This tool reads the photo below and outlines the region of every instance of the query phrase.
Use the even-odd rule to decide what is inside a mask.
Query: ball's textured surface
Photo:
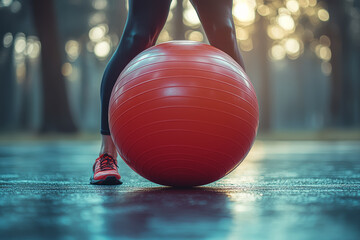
[[[256,135],[258,124],[258,104],[254,89],[247,76],[239,65],[228,55],[212,46],[196,42],[186,41],[174,41],[157,45],[141,53],[130,62],[120,75],[113,89],[110,101],[109,112],[109,121],[112,137],[120,155],[129,166],[140,175],[153,182],[164,185],[181,187],[202,185],[210,183],[219,179],[227,174],[240,164],[250,149]]]

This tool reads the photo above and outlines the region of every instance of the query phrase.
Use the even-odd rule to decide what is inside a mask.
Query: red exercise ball
[[[145,178],[155,183],[168,186],[185,187],[203,185],[216,181],[229,173],[241,163],[249,151],[254,141],[258,126],[258,105],[255,91],[248,77],[243,70],[230,56],[214,47],[202,43],[190,41],[171,41],[150,48],[137,55],[126,67],[120,75],[113,89],[110,101],[109,112],[109,120],[111,135],[121,157],[133,170]]]

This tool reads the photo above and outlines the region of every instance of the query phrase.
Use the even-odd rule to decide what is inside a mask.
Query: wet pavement
[[[0,239],[230,239],[278,239],[327,239],[360,239],[360,142],[315,142],[303,141],[279,142],[257,141],[249,156],[245,160],[234,172],[213,184],[191,189],[176,189],[164,187],[151,183],[136,174],[120,161],[120,169],[125,184],[119,186],[94,186],[88,184],[92,163],[98,151],[99,142],[91,141],[39,141],[35,142],[0,143]]]

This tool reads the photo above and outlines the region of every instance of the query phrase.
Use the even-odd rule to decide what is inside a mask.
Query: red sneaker
[[[120,180],[121,176],[118,172],[117,160],[115,159],[111,156],[107,154],[101,154],[96,160],[93,166],[93,170],[94,174],[90,179],[90,184],[103,185],[114,185],[123,184]]]

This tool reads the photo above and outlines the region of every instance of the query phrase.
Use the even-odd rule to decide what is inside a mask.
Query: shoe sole
[[[97,185],[121,185],[123,182],[115,177],[116,176],[109,176],[104,179],[96,180],[94,180],[92,176],[90,179],[90,184]]]

